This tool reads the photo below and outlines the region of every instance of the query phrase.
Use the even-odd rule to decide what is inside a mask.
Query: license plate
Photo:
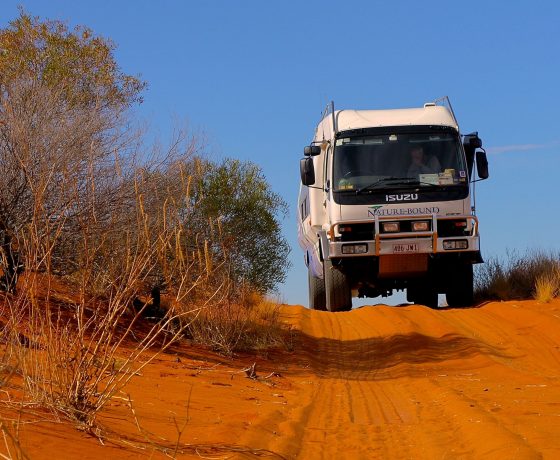
[[[394,244],[393,247],[393,253],[414,253],[418,252],[419,248],[418,249],[418,244],[414,243],[409,243],[411,244]]]

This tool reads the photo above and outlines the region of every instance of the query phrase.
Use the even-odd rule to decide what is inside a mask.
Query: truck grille
[[[373,223],[365,223],[361,224],[355,224],[344,226],[351,229],[349,231],[341,232],[341,237],[340,235],[339,241],[345,242],[350,241],[362,241],[373,240],[375,232]]]
[[[399,233],[403,233],[412,232],[412,222],[415,222],[411,220],[400,220],[395,222],[399,222],[400,228]],[[426,231],[431,231],[432,223],[431,221],[427,221],[426,219],[422,219],[421,222],[428,222],[428,230]],[[383,226],[381,223],[380,228],[380,233],[383,234],[389,234],[393,232],[384,232],[383,230]],[[383,221],[386,222],[391,222],[389,221]]]
[[[335,239],[341,242],[366,241],[373,240],[375,236],[375,228],[374,223],[361,223],[357,224],[339,224],[339,231],[341,236]],[[438,234],[439,237],[456,237],[468,235],[470,231],[467,228],[467,221],[464,219],[440,219],[437,224]],[[412,222],[419,220],[398,220],[399,226],[399,233],[412,233]],[[420,219],[428,222],[428,231],[432,231],[432,220]],[[380,234],[389,234],[392,232],[384,232],[382,224],[380,227]],[[385,222],[392,222],[390,221],[382,221]]]
[[[446,237],[465,236],[469,234],[469,232],[467,229],[467,223],[465,219],[461,219],[457,220],[438,220],[437,229],[438,227],[438,237]]]

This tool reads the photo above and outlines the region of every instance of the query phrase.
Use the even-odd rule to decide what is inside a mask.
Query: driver
[[[441,165],[437,157],[432,155],[428,156],[424,154],[423,146],[414,146],[410,151],[410,164],[407,171],[408,176],[416,176],[420,174],[424,174],[439,173],[441,170]]]

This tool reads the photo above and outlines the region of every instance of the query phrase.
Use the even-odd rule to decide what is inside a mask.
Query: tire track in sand
[[[279,435],[268,448],[288,458],[322,459],[333,458],[558,458],[560,453],[560,430],[556,427],[560,417],[560,387],[560,361],[557,350],[560,343],[560,334],[550,323],[560,318],[545,319],[558,313],[558,304],[546,309],[532,303],[525,305],[522,313],[516,316],[514,306],[506,304],[488,304],[482,308],[461,310],[430,310],[419,305],[400,308],[380,306],[333,314],[291,307],[290,311],[301,334],[295,360],[309,362],[309,368],[297,374],[303,383],[283,416],[265,423],[273,423]]]

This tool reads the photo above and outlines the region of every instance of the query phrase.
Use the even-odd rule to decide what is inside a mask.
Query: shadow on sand
[[[325,338],[317,338],[301,333],[297,339],[296,351],[293,356],[293,360],[306,363],[319,377],[370,380],[379,380],[404,376],[425,375],[440,367],[436,365],[445,361],[464,360],[480,357],[475,367],[485,366],[492,357],[511,358],[501,350],[474,339],[455,334],[447,334],[440,337],[435,337],[417,333],[397,334],[386,337],[377,337],[348,341]],[[457,369],[465,369],[466,363],[457,363]],[[471,368],[475,364],[470,362]]]

